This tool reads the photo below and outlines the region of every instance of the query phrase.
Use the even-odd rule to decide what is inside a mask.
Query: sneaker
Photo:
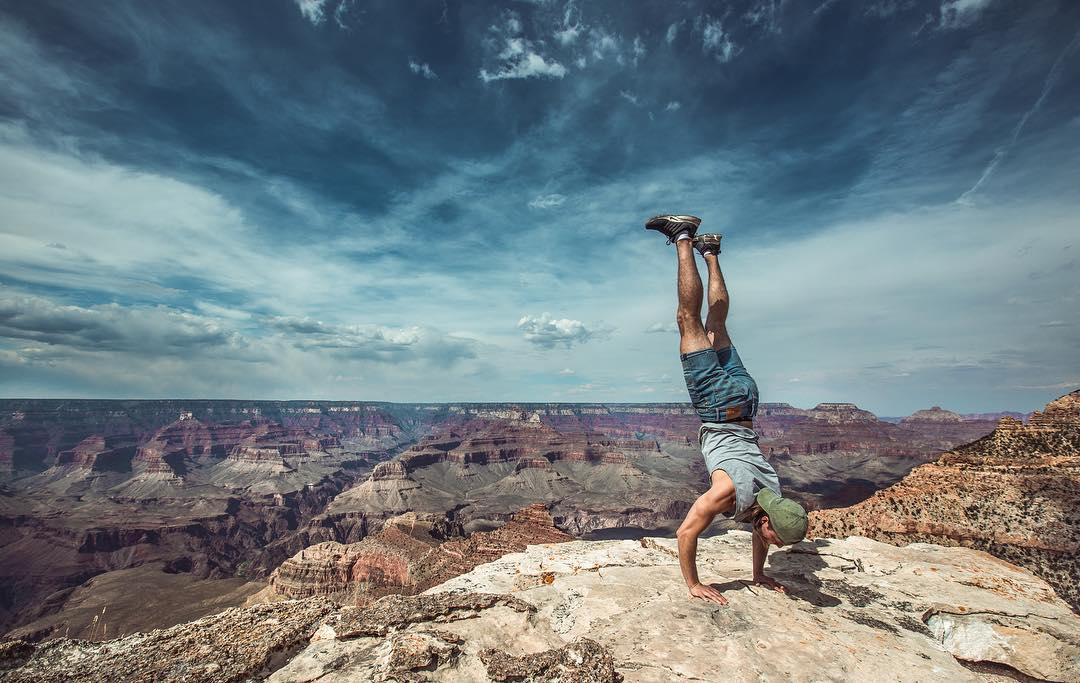
[[[720,243],[723,235],[717,234],[704,234],[693,237],[693,245],[699,252],[704,257],[708,252],[717,255],[721,252]]]
[[[685,231],[693,238],[701,222],[700,218],[688,215],[660,215],[649,219],[645,225],[646,229],[658,231],[668,237],[668,244],[672,243],[679,233]]]

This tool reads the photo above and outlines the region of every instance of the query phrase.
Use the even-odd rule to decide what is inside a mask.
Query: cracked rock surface
[[[750,533],[738,531],[699,541],[699,570],[703,581],[717,584],[729,601],[726,607],[689,599],[678,565],[675,539],[567,543],[530,549],[482,566],[430,591],[511,593],[538,608],[523,636],[568,642],[587,637],[612,653],[616,670],[628,681],[763,680],[847,681],[851,680],[950,681],[1008,680],[967,668],[959,662],[994,662],[1036,678],[1057,681],[1080,681],[1080,620],[1039,577],[978,550],[922,544],[897,547],[860,537],[806,542],[770,553],[767,572],[789,587],[789,596],[750,584]],[[505,649],[512,652],[514,636],[507,632]]]
[[[1043,580],[982,551],[917,543],[901,548],[860,537],[806,542],[770,553],[767,571],[790,588],[786,596],[750,583],[750,533],[735,531],[698,542],[701,579],[716,584],[730,602],[725,606],[690,600],[679,570],[675,539],[573,542],[533,546],[484,565],[418,596],[389,596],[362,607],[339,607],[317,598],[231,610],[189,624],[100,643],[60,640],[37,646],[15,642],[0,647],[0,681],[58,681],[62,680],[343,682],[348,681],[499,681],[609,683],[616,681],[938,681],[1080,680],[1080,620]]]
[[[229,682],[260,678],[305,645],[318,625],[335,607],[323,598],[303,601],[289,601],[249,608],[235,608],[189,623],[101,642],[58,639],[35,647],[25,643],[19,661],[0,657],[0,681],[22,682],[41,681],[212,681]]]

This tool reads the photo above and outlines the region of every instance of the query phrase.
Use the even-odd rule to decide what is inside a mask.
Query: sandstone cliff
[[[1006,416],[991,435],[942,455],[936,462],[918,467],[898,483],[849,508],[812,512],[810,534],[832,537],[859,535],[899,544],[921,541],[978,548],[1027,568],[1046,580],[1075,608],[1080,608],[1080,401],[1079,390],[1059,398],[1031,416],[1027,425]]]
[[[1052,681],[1080,680],[1080,619],[1036,576],[975,550],[917,544],[901,549],[867,539],[807,542],[770,554],[770,572],[790,587],[787,596],[749,584],[750,534],[735,532],[702,541],[699,550],[705,580],[716,580],[730,603],[725,606],[688,600],[672,540],[575,542],[530,546],[417,596],[388,596],[362,607],[340,607],[317,597],[235,609],[185,625],[101,642],[58,640],[38,645],[18,641],[0,644],[0,681],[220,681],[267,680],[276,682],[415,681],[572,681],[596,683],[619,681],[1007,681],[1029,677]]]
[[[557,529],[545,506],[538,504],[524,508],[514,515],[509,523],[493,531],[472,533],[469,537],[444,539],[448,531],[446,518],[412,513],[388,520],[381,531],[352,544],[327,542],[308,547],[287,560],[271,574],[268,589],[252,599],[252,603],[277,599],[323,596],[342,604],[364,604],[387,594],[416,594],[509,553],[522,551],[530,544],[562,542],[572,540],[571,536]]]

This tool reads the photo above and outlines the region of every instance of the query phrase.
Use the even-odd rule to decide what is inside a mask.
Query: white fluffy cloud
[[[518,329],[522,332],[525,340],[539,348],[550,349],[560,344],[569,349],[574,344],[586,343],[593,335],[581,321],[569,319],[554,319],[546,312],[537,317],[527,315],[522,317],[517,324]]]

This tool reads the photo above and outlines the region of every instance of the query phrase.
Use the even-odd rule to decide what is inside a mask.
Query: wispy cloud
[[[1023,390],[1065,390],[1072,391],[1080,389],[1080,380],[1074,380],[1072,381],[1060,382],[1051,384],[1031,385],[1016,385],[1015,388]]]
[[[678,111],[682,106],[679,101],[669,101],[666,105],[664,109],[671,112]]]
[[[340,352],[351,358],[389,362],[400,362],[408,360],[425,360],[449,363],[476,356],[476,344],[474,339],[453,336],[439,331],[416,326],[397,328],[378,325],[331,325],[309,318],[276,317],[268,321],[269,326],[284,333],[288,342],[301,349],[316,349]]]
[[[785,0],[764,0],[748,8],[742,18],[751,26],[759,28],[768,33],[780,34],[782,30],[780,16],[785,4]]]
[[[944,0],[940,7],[939,27],[945,29],[965,27],[975,22],[984,11],[992,4],[993,0]]]
[[[492,52],[497,66],[492,69],[482,68],[479,73],[479,78],[486,83],[499,80],[512,79],[545,78],[563,78],[568,71],[559,61],[540,54],[538,44],[523,35],[523,25],[518,14],[507,10],[501,22],[490,27],[490,35],[486,43]]]
[[[707,53],[714,55],[717,60],[723,63],[731,61],[739,52],[738,46],[732,41],[730,34],[726,32],[721,20],[706,16],[698,17],[697,22],[700,27],[703,50]]]
[[[1043,80],[1043,84],[1039,95],[1032,105],[1024,113],[1018,121],[1008,141],[996,149],[993,157],[983,171],[976,183],[959,197],[957,201],[961,203],[969,203],[985,182],[989,180],[1003,160],[1017,143],[1029,119],[1038,112],[1057,81],[1061,65],[1065,57],[1074,50],[1080,40],[1080,31],[1078,31],[1060,52]]]
[[[633,65],[637,66],[647,53],[644,43],[640,37],[641,36],[635,36],[631,45],[631,57]]]
[[[429,80],[433,80],[438,78],[437,74],[431,68],[428,63],[422,63],[410,58],[408,64],[411,72],[424,78]]]
[[[308,20],[314,24],[321,24],[325,19],[325,10],[328,0],[294,0],[299,8],[302,15]]]
[[[678,333],[678,325],[674,322],[661,323],[654,323],[644,330],[647,333],[663,333],[667,334]]]
[[[582,27],[580,23],[581,13],[574,0],[568,0],[564,8],[561,24],[554,34],[555,39],[562,45],[565,46],[575,43],[582,32]]]
[[[565,196],[557,193],[537,195],[529,202],[528,207],[535,209],[551,209],[562,205],[565,201]]]

